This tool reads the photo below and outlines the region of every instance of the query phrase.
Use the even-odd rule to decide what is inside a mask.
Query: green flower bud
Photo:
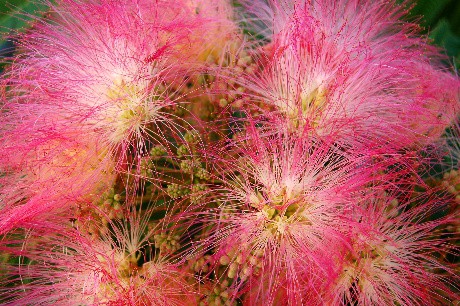
[[[227,106],[228,104],[228,103],[227,99],[223,98],[219,100],[219,106],[223,108]]]
[[[208,180],[210,179],[210,175],[209,172],[208,172],[203,168],[198,168],[195,172],[195,176],[200,179],[204,180]]]
[[[187,131],[184,135],[184,140],[189,143],[194,143],[198,141],[199,137],[199,133],[197,131],[193,130],[191,131]]]
[[[174,184],[169,184],[167,187],[166,193],[172,198],[178,198],[188,194],[190,191],[187,189],[177,184],[173,183]]]
[[[163,156],[166,155],[167,151],[165,147],[161,145],[156,145],[150,150],[150,154],[152,158],[158,158]]]
[[[189,155],[189,151],[187,146],[186,145],[182,145],[177,148],[177,155],[178,157],[182,157],[184,156]]]
[[[189,160],[183,160],[182,162],[181,160],[180,167],[182,171],[189,173],[193,171],[193,161]]]

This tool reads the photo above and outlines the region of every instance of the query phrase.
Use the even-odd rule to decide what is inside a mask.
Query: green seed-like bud
[[[174,239],[178,236],[177,235],[173,236],[171,236],[164,232],[162,232],[162,233],[154,235],[153,240],[154,238],[154,242],[155,248],[159,248],[161,252],[166,253],[174,252],[180,248],[180,246],[179,239]]]
[[[241,264],[243,262],[243,258],[241,254],[238,254],[236,258],[236,263]]]
[[[159,157],[164,156],[167,152],[165,147],[161,145],[157,145],[153,147],[150,152],[151,157]]]
[[[225,255],[221,257],[219,261],[220,263],[220,264],[224,265],[228,265],[230,262],[230,260],[228,256],[226,255]]]
[[[195,176],[200,179],[204,180],[208,180],[210,179],[210,175],[209,172],[208,172],[203,168],[198,168],[195,172]]]
[[[186,145],[182,145],[177,148],[177,155],[178,157],[182,157],[188,155],[189,153],[188,147]]]
[[[246,89],[243,87],[238,87],[236,90],[239,94],[244,93]]]
[[[169,184],[167,187],[166,193],[172,198],[178,198],[185,195],[189,193],[189,190],[177,184],[173,183],[174,184]]]
[[[233,279],[236,275],[236,269],[232,270],[234,269],[231,270],[229,269],[227,274],[228,278]]]
[[[198,192],[206,190],[206,185],[204,184],[194,184],[191,189],[192,192]]]
[[[180,166],[181,170],[183,170],[185,172],[192,172],[193,170],[193,161],[189,160],[183,160],[182,162],[181,160]]]
[[[190,201],[193,203],[197,203],[203,196],[204,195],[200,192],[206,190],[206,185],[202,184],[194,184],[191,188],[191,192]]]
[[[228,105],[228,101],[224,98],[223,98],[219,100],[219,106],[223,108],[227,106]]]
[[[193,130],[191,131],[187,131],[183,136],[185,141],[189,143],[195,143],[199,138],[199,133],[197,131]]]

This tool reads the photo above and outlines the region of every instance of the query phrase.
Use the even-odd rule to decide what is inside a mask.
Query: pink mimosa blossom
[[[1,115],[0,140],[3,146],[0,152],[0,172],[5,173],[5,184],[0,187],[1,201],[0,233],[5,232],[25,218],[32,218],[54,207],[65,206],[68,202],[83,198],[90,201],[99,198],[101,186],[106,188],[112,184],[116,173],[125,171],[145,152],[152,133],[157,141],[161,141],[168,130],[176,132],[175,124],[164,108],[175,103],[170,97],[168,80],[183,79],[175,74],[176,63],[170,61],[172,53],[177,52],[176,46],[186,38],[187,29],[194,24],[185,24],[184,20],[174,19],[175,1],[169,4],[146,1],[135,2],[129,1],[92,1],[80,2],[62,0],[53,8],[54,12],[50,20],[37,22],[31,32],[24,34],[22,45],[24,52],[10,67],[3,84],[6,92]],[[131,151],[135,157],[127,158]],[[161,17],[160,12],[171,19]]]
[[[318,298],[315,294],[323,282],[331,282],[334,274],[335,249],[339,251],[348,238],[344,235],[347,216],[354,205],[354,194],[370,181],[373,168],[367,169],[365,158],[340,150],[329,143],[312,140],[304,137],[290,136],[286,133],[280,133],[264,138],[254,129],[250,129],[243,143],[224,149],[237,157],[223,167],[225,178],[222,188],[209,193],[209,199],[219,204],[218,208],[196,214],[205,225],[214,224],[212,234],[198,245],[199,250],[215,249],[217,260],[226,267],[226,277],[232,279],[232,286],[245,293],[251,304],[266,303],[270,305],[280,296],[284,296],[288,305],[304,305],[309,294]]]
[[[0,305],[92,305],[131,306],[344,305],[442,305],[460,301],[459,253],[460,151],[457,118],[460,107],[460,79],[446,66],[446,60],[413,23],[405,21],[407,12],[398,0],[55,0],[45,0],[51,11],[18,36],[20,54],[10,60],[0,83]]]
[[[0,178],[0,208],[2,212],[0,219],[0,234],[4,233],[15,227],[20,227],[23,221],[29,221],[42,214],[63,206],[69,206],[73,203],[90,203],[100,198],[106,189],[111,187],[115,180],[115,164],[109,157],[105,149],[98,147],[98,144],[70,139],[49,139],[33,150],[21,152],[22,156],[13,156],[8,159],[8,168],[3,168],[4,176]]]
[[[338,264],[342,268],[336,280],[330,290],[330,298],[325,300],[332,305],[355,303],[362,305],[390,304],[397,303],[401,305],[437,305],[449,303],[459,298],[458,292],[459,278],[455,274],[455,268],[439,258],[445,253],[458,254],[455,245],[449,245],[449,240],[455,237],[441,238],[441,227],[456,219],[459,215],[453,215],[443,219],[433,219],[429,221],[424,219],[436,213],[436,199],[429,199],[426,204],[412,207],[410,203],[398,203],[389,196],[380,196],[361,204],[355,215],[356,220],[348,222],[351,231],[350,235],[352,243],[344,249],[343,256]]]
[[[182,62],[184,66],[195,64],[199,69],[204,63],[206,67],[215,64],[222,66],[230,66],[235,59],[236,54],[242,49],[243,39],[240,29],[235,21],[235,16],[231,1],[225,0],[210,1],[202,0],[185,0],[181,1],[184,6],[184,18],[200,25],[195,30],[190,33],[188,43],[180,47],[181,52],[176,55],[183,56],[182,52],[187,53],[190,58],[190,62]]]
[[[404,15],[402,9],[391,1],[355,1],[269,1],[269,5],[256,1],[253,13],[272,18],[267,28],[271,42],[262,49],[265,54],[262,69],[255,75],[249,75],[246,85],[253,94],[251,98],[256,102],[272,108],[272,120],[281,127],[288,125],[293,130],[301,130],[306,126],[313,129],[318,135],[333,135],[345,144],[354,141],[366,144],[377,141],[381,143],[389,141],[394,149],[430,142],[437,138],[452,121],[458,108],[460,80],[440,65],[438,50],[428,45],[424,39],[415,37],[416,25],[399,21]]]
[[[28,261],[27,265],[6,267],[8,272],[1,281],[0,298],[1,305],[28,305],[32,304],[53,305],[144,305],[162,306],[167,305],[185,305],[183,300],[191,302],[187,305],[195,305],[197,299],[192,287],[187,281],[189,276],[184,268],[155,255],[154,250],[148,242],[152,235],[142,218],[129,217],[126,224],[110,223],[111,230],[99,237],[89,235],[77,229],[45,222],[38,224],[29,223],[26,238],[14,238],[14,231],[4,237],[0,245],[1,250]],[[11,288],[7,286],[23,280],[22,284]],[[54,223],[63,223],[64,220],[55,220]]]

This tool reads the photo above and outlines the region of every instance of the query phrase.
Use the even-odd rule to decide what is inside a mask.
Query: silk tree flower
[[[357,154],[340,150],[329,143],[313,140],[305,137],[289,136],[287,132],[264,137],[255,129],[249,129],[245,142],[226,149],[236,159],[224,161],[222,184],[221,188],[215,188],[208,192],[208,199],[218,204],[218,208],[195,212],[197,221],[203,224],[209,234],[196,244],[196,250],[202,252],[213,251],[219,264],[215,271],[225,269],[221,281],[227,280],[231,283],[230,287],[245,295],[250,304],[273,304],[281,296],[288,305],[300,305],[308,301],[307,294],[314,295],[322,282],[328,282],[334,274],[334,254],[347,239],[342,230],[346,226],[345,219],[354,204],[353,194],[369,182],[372,171],[366,168],[366,159]],[[186,219],[192,219],[191,213],[184,213]],[[203,198],[197,206],[207,201]]]
[[[253,45],[245,39],[243,32],[236,20],[235,8],[231,1],[227,0],[210,1],[198,0],[189,0],[181,1],[183,5],[177,11],[181,18],[197,25],[189,34],[187,40],[176,47],[177,51],[172,57],[172,61],[179,61],[181,72],[186,80],[187,86],[185,87],[180,84],[174,84],[178,90],[178,95],[182,93],[187,96],[187,107],[194,116],[203,119],[213,116],[217,110],[225,107],[236,99],[235,94],[237,87],[234,80],[229,80],[232,73],[236,71],[243,71],[251,66],[252,60],[247,51]],[[182,59],[184,52],[189,56],[187,62]],[[207,124],[212,125],[208,120]]]
[[[458,250],[453,244],[449,245],[450,239],[458,239],[458,234],[442,237],[442,227],[459,217],[456,213],[442,219],[427,218],[437,213],[438,198],[425,199],[425,204],[414,206],[412,201],[401,203],[390,203],[396,200],[388,194],[368,199],[361,203],[355,214],[355,220],[349,222],[351,242],[343,251],[343,257],[337,262],[340,269],[336,279],[328,292],[329,297],[324,300],[333,305],[356,303],[360,305],[384,305],[396,303],[400,305],[444,305],[459,299],[458,290],[459,279],[454,265],[441,261],[443,253],[457,254]]]
[[[247,4],[252,13],[266,20],[271,19],[264,32],[272,42],[261,48],[263,66],[257,74],[248,76],[245,85],[251,93],[252,100],[272,109],[272,120],[279,126],[289,125],[292,131],[311,128],[319,135],[334,135],[344,143],[358,139],[365,144],[375,141],[382,143],[389,141],[395,149],[434,141],[452,121],[458,108],[460,80],[442,67],[438,50],[428,45],[424,39],[415,36],[417,29],[415,25],[400,21],[405,12],[392,1],[354,1],[270,1],[268,5],[258,1],[254,4]]]
[[[187,0],[182,2],[187,9],[185,18],[192,20],[199,21],[200,27],[195,31],[190,33],[190,40],[193,45],[192,50],[187,49],[186,52],[191,55],[191,64],[194,58],[198,64],[207,63],[209,65],[227,66],[232,64],[236,59],[236,55],[240,52],[243,47],[244,43],[241,30],[235,20],[234,9],[231,2],[226,0],[211,1],[197,0]]]
[[[432,151],[427,150],[432,161],[426,168],[427,169],[426,180],[437,188],[444,197],[444,202],[443,204],[446,211],[453,215],[457,215],[460,210],[460,144],[459,140],[460,132],[460,127],[458,122],[455,122],[446,132],[443,138],[442,137],[435,147],[434,145]],[[460,232],[460,218],[451,220],[450,224],[446,227],[447,232],[450,232],[454,234]],[[437,172],[433,171],[433,165],[437,164],[441,165],[440,171]],[[458,244],[459,238],[457,234],[454,244]]]
[[[126,172],[145,151],[149,142],[163,140],[168,131],[178,132],[175,124],[165,108],[176,103],[170,96],[168,81],[182,77],[175,74],[175,64],[168,60],[176,45],[184,39],[188,30],[194,24],[184,24],[183,20],[161,18],[160,11],[171,17],[176,4],[123,1],[64,1],[55,6],[52,19],[35,23],[35,28],[22,37],[23,53],[12,64],[3,82],[5,100],[2,104],[0,138],[3,145],[0,155],[0,172],[5,173],[2,195],[2,215],[0,219],[1,232],[5,231],[23,218],[31,218],[52,207],[66,205],[71,201],[92,194],[97,200],[99,187],[107,187],[114,182],[114,173]],[[12,194],[6,191],[12,189],[18,191]],[[135,157],[127,157],[131,151]]]
[[[0,305],[237,305],[294,305],[403,304],[441,303],[458,299],[458,264],[450,266],[437,257],[447,253],[456,257],[456,234],[443,229],[456,221],[458,212],[445,212],[445,198],[429,198],[439,190],[430,190],[411,200],[419,166],[427,161],[414,149],[439,137],[458,109],[459,80],[445,71],[435,50],[415,36],[415,26],[398,21],[405,14],[390,1],[241,1],[256,20],[253,25],[267,24],[255,32],[267,38],[258,49],[244,39],[241,26],[235,23],[231,1],[161,0],[59,0],[46,21],[39,21],[24,37],[23,54],[13,61],[3,81],[0,111],[0,230],[0,263],[4,253],[13,257],[1,267]],[[202,122],[204,110],[218,100],[223,112]],[[235,100],[228,109],[243,108],[238,113],[225,112],[231,96]],[[104,211],[108,193],[117,204]],[[451,215],[436,220],[437,213]],[[203,130],[201,137],[191,129]],[[234,127],[239,130],[230,141]],[[180,115],[177,109],[190,111]]]
[[[14,156],[8,160],[9,167],[2,170],[6,172],[0,179],[0,189],[2,193],[0,197],[2,215],[0,219],[0,233],[4,233],[16,227],[20,227],[24,221],[29,221],[38,216],[63,206],[68,206],[78,203],[91,203],[99,199],[101,194],[115,183],[115,164],[107,155],[107,149],[98,147],[97,143],[78,141],[74,139],[54,139],[53,142],[50,137],[39,146],[28,152],[23,150],[23,156]]]
[[[171,72],[174,68],[171,63],[167,64],[168,54],[173,52],[172,47],[185,37],[180,28],[185,25],[176,20],[166,20],[156,17],[157,12],[174,8],[174,4],[170,6],[149,4],[146,0],[137,4],[130,1],[100,3],[91,1],[80,3],[72,1],[62,1],[56,10],[59,15],[54,23],[49,22],[37,25],[37,29],[24,37],[24,43],[27,50],[21,63],[25,68],[16,72],[16,66],[12,68],[13,76],[7,81],[16,85],[12,90],[18,94],[16,103],[38,104],[56,109],[55,126],[74,124],[83,131],[87,130],[88,136],[100,135],[107,148],[117,147],[122,143],[132,142],[137,138],[138,142],[144,139],[148,123],[165,120],[164,113],[159,110],[173,103],[168,97],[166,78],[176,76]],[[25,97],[18,95],[26,93]]]
[[[16,266],[5,266],[6,273],[0,282],[2,286],[0,302],[4,305],[28,305],[32,304],[53,305],[184,305],[184,301],[190,301],[191,305],[196,298],[192,287],[188,282],[188,272],[180,265],[169,262],[168,258],[156,255],[149,241],[153,234],[146,224],[145,213],[141,216],[130,215],[124,222],[109,222],[111,231],[99,231],[106,233],[95,237],[78,228],[72,228],[67,220],[56,217],[52,220],[39,223],[31,222],[24,224],[26,234],[20,231],[13,231],[6,235],[0,244],[0,250],[26,261]]]

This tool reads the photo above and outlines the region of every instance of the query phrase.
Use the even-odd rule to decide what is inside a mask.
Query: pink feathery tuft
[[[2,108],[2,122],[0,130],[0,140],[3,145],[0,155],[0,171],[9,177],[8,184],[1,186],[2,215],[0,219],[0,233],[6,232],[25,218],[32,218],[43,212],[83,198],[87,201],[96,200],[101,190],[113,184],[116,173],[125,172],[142,155],[146,153],[153,133],[154,141],[163,142],[166,131],[177,132],[176,126],[166,108],[176,102],[169,97],[175,90],[167,84],[183,77],[176,74],[175,67],[179,64],[171,58],[178,50],[179,42],[184,49],[189,29],[193,28],[193,23],[174,17],[178,3],[114,1],[60,1],[58,6],[52,6],[54,12],[50,20],[37,22],[32,32],[23,35],[22,47],[25,51],[10,67],[3,84],[7,90]],[[135,158],[128,157],[132,152]]]
[[[149,305],[153,306],[174,305],[184,305],[184,301],[189,301],[191,305],[197,305],[197,294],[189,283],[194,279],[183,267],[168,261],[167,257],[159,257],[153,246],[153,231],[150,231],[144,219],[132,215],[126,219],[126,223],[110,222],[111,228],[108,232],[105,225],[100,225],[100,229],[106,229],[101,235],[92,235],[71,226],[65,219],[53,218],[53,222],[23,223],[28,235],[23,239],[24,232],[19,230],[9,232],[0,243],[0,252],[7,252],[23,261],[17,266],[4,266],[4,276],[1,281],[0,298],[1,305],[26,305],[35,304],[52,305]],[[11,286],[19,282],[23,284],[19,286]]]
[[[396,303],[403,305],[438,305],[451,303],[459,298],[458,291],[459,279],[454,266],[444,261],[447,256],[458,255],[458,248],[448,242],[454,237],[446,233],[446,225],[459,217],[456,213],[444,218],[434,218],[435,214],[439,214],[438,199],[432,197],[428,199],[415,199],[426,203],[418,206],[412,205],[413,198],[410,202],[399,202],[398,198],[389,193],[375,194],[374,196],[359,203],[353,220],[348,221],[351,244],[341,251],[342,257],[338,262],[339,272],[336,279],[325,296],[327,303],[335,305],[354,303],[361,305],[391,304]]]
[[[375,142],[382,144],[387,143],[388,149],[417,146],[431,142],[442,134],[443,130],[452,122],[458,109],[460,80],[448,72],[438,61],[438,51],[428,45],[425,40],[414,36],[417,30],[416,25],[399,21],[403,14],[402,9],[390,1],[314,1],[310,2],[294,1],[270,1],[268,6],[257,2],[256,7],[264,6],[263,17],[269,12],[272,19],[269,29],[272,33],[270,45],[261,47],[263,68],[254,75],[249,75],[245,84],[249,90],[251,100],[266,112],[262,117],[274,123],[274,131],[288,125],[292,131],[301,131],[306,128],[311,129],[318,135],[334,136],[342,143],[354,143],[366,146]]]
[[[222,173],[219,179],[224,184],[203,195],[199,202],[190,208],[190,213],[185,212],[181,218],[203,223],[210,234],[195,245],[200,252],[214,251],[217,264],[216,271],[226,270],[220,281],[231,280],[233,289],[245,294],[249,304],[274,303],[276,299],[284,296],[289,305],[303,305],[309,300],[306,296],[314,294],[322,285],[333,281],[336,253],[349,239],[346,233],[346,221],[355,204],[356,193],[372,181],[373,174],[379,166],[370,164],[365,156],[341,150],[330,143],[282,133],[264,137],[256,128],[249,128],[246,137],[228,147],[220,155],[228,154],[234,158],[221,161]],[[216,202],[219,206],[199,213],[199,207],[208,201]]]

